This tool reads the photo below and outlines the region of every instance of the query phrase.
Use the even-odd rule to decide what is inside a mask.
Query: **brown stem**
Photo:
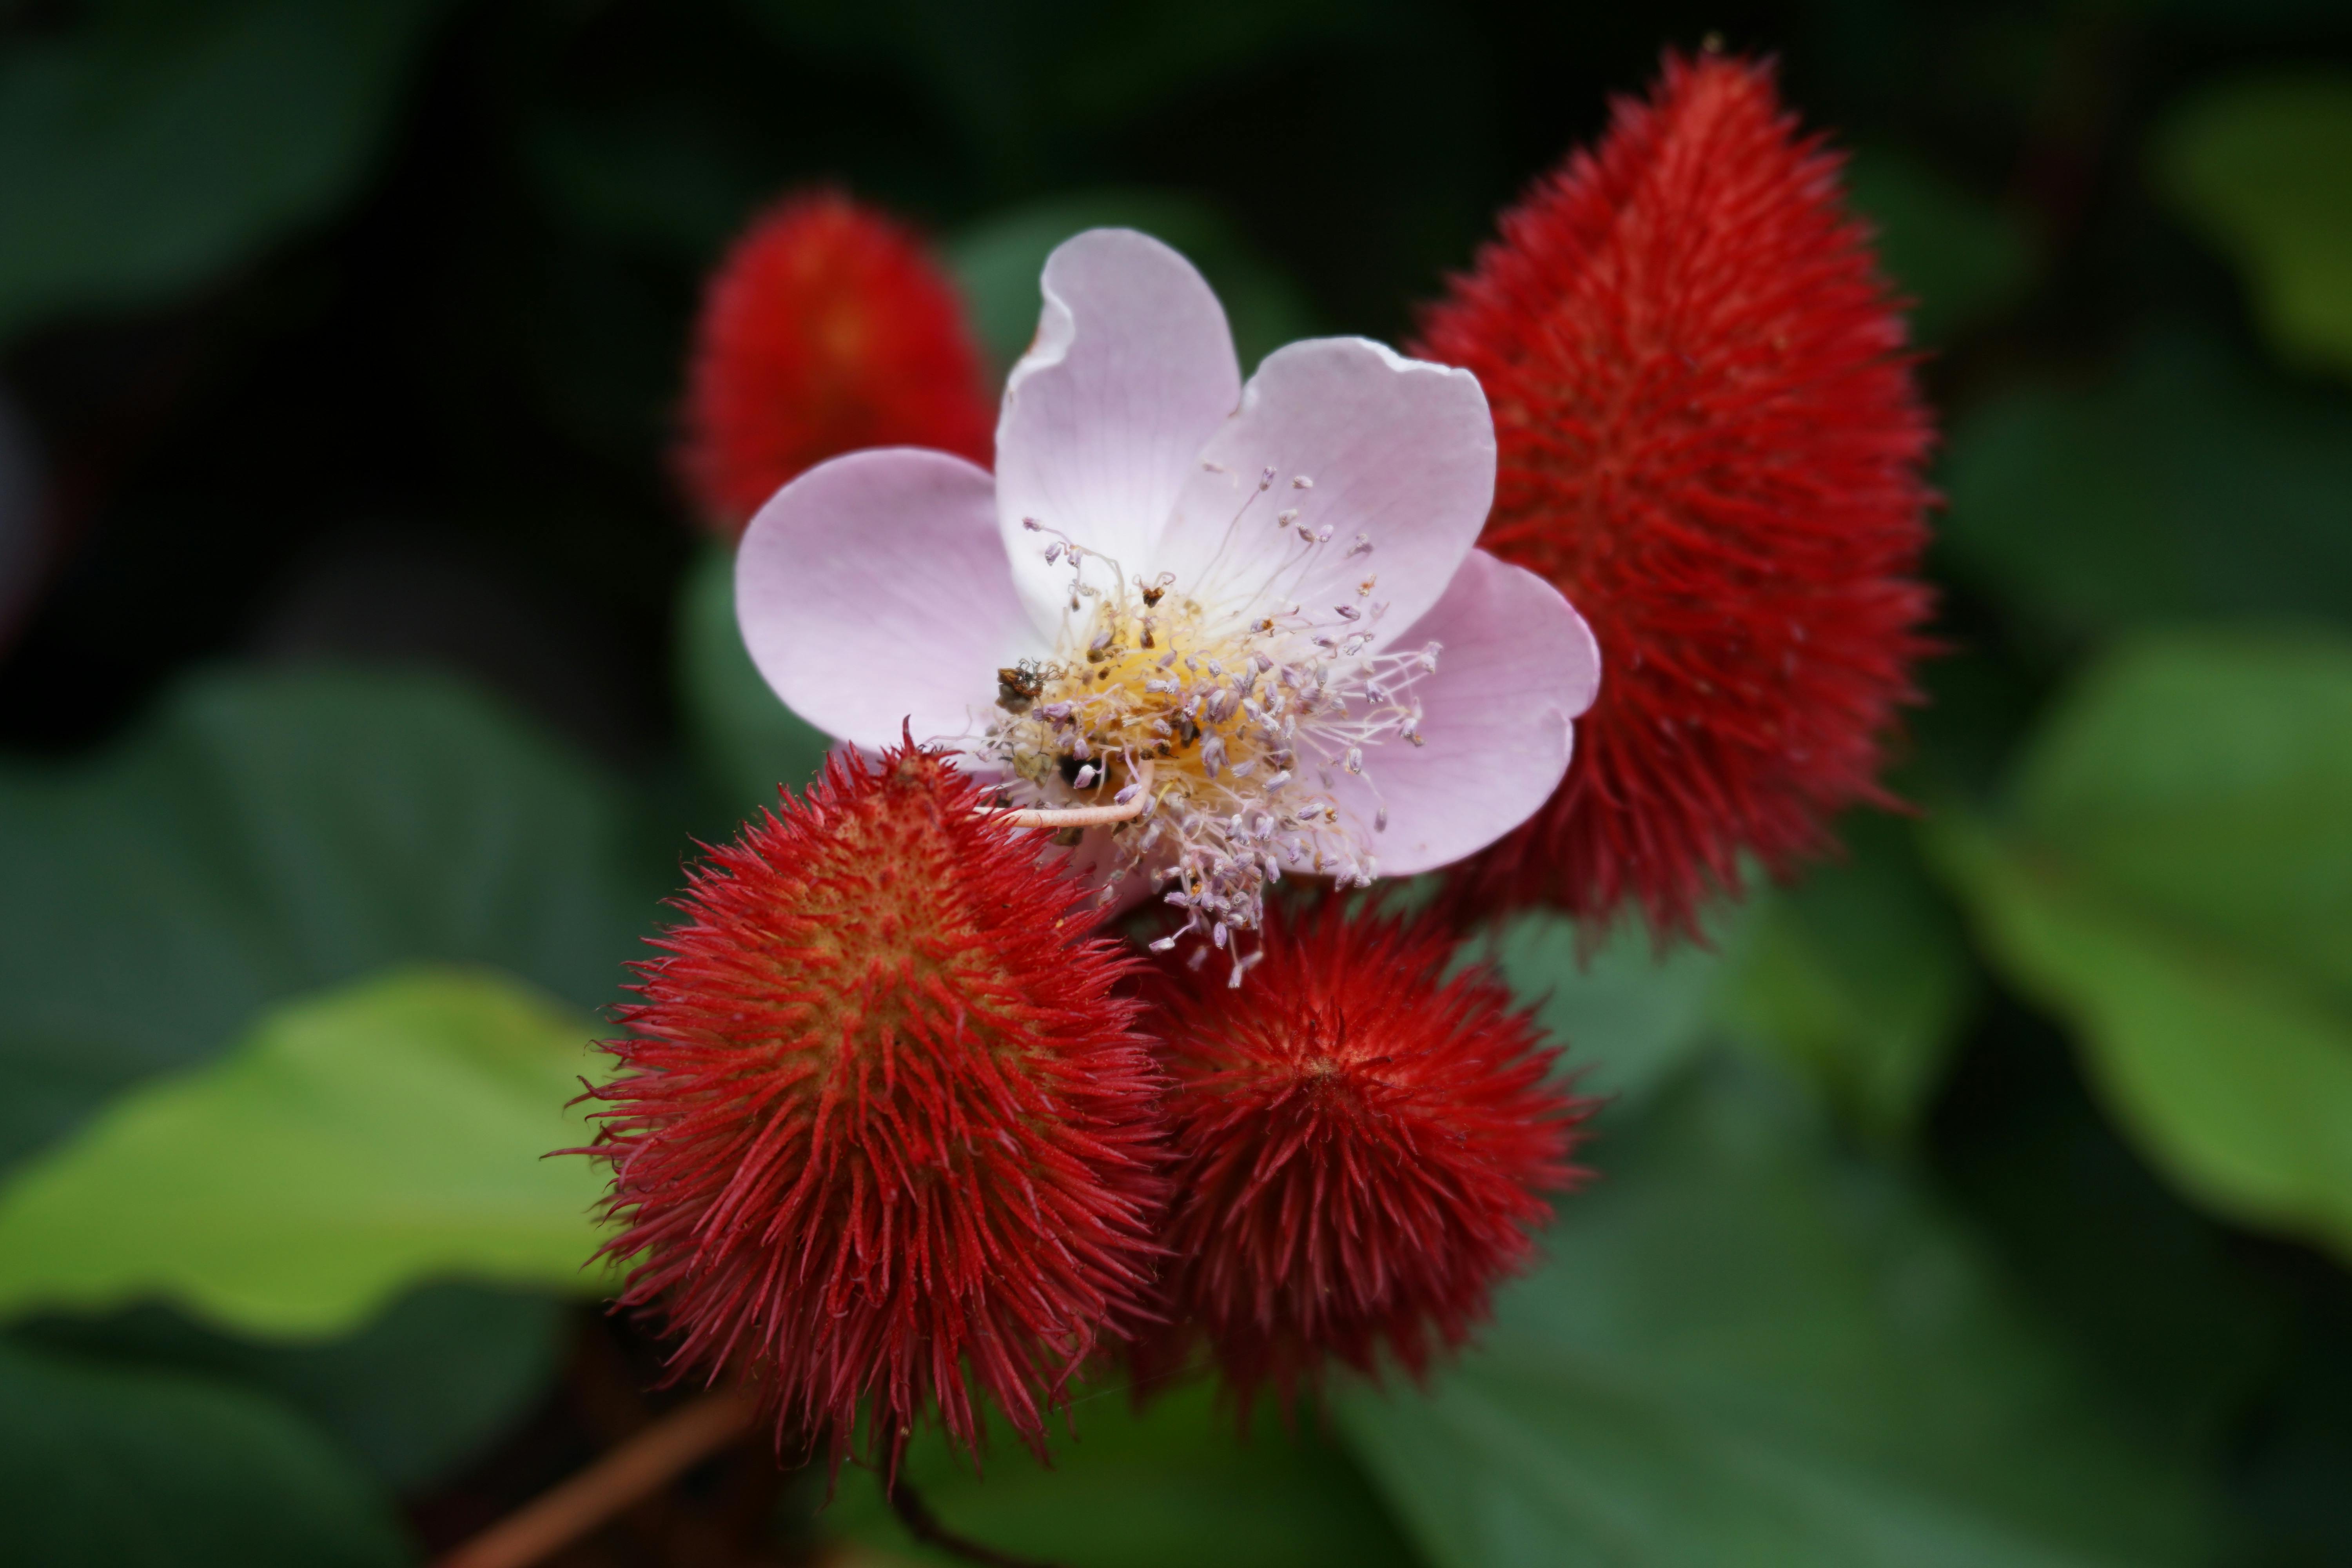
[[[889,1488],[888,1498],[892,1509],[916,1540],[956,1557],[992,1568],[1052,1568],[1051,1564],[999,1552],[945,1528],[911,1487],[901,1478]]]
[[[741,1436],[750,1427],[755,1409],[751,1399],[739,1390],[713,1394],[675,1411],[640,1431],[587,1468],[440,1559],[435,1568],[528,1568],[593,1530]]]

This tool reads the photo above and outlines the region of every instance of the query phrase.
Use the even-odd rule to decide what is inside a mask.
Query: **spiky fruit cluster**
[[[826,1440],[837,1467],[866,1409],[865,1454],[892,1468],[910,1424],[929,1408],[967,1445],[978,1436],[980,1393],[1041,1453],[1045,1415],[1110,1322],[1132,1316],[1155,1269],[1150,1235],[1165,1187],[1155,1167],[1160,1080],[1119,984],[1134,962],[1089,931],[1075,882],[1039,860],[1041,837],[985,819],[978,788],[940,755],[908,743],[874,764],[837,757],[804,799],[786,801],[698,869],[624,1019],[630,1035],[609,1045],[623,1071],[599,1089],[600,1145],[614,1172],[609,1212],[625,1226],[604,1251],[635,1263],[624,1303],[655,1309],[677,1333],[679,1367],[742,1375],[766,1393],[782,1443]]]
[[[1348,915],[1335,900],[1269,914],[1263,960],[1238,989],[1172,963],[1154,975],[1155,1023],[1175,1087],[1169,1102],[1174,1194],[1164,1227],[1163,1329],[1145,1337],[1135,1351],[1139,1386],[1150,1387],[1204,1346],[1243,1408],[1268,1388],[1284,1407],[1318,1384],[1329,1359],[1377,1376],[1385,1354],[1418,1377],[1439,1350],[1461,1344],[1486,1313],[1493,1287],[1528,1261],[1549,1209],[1542,1194],[1567,1189],[1581,1173],[1567,1163],[1588,1104],[1559,1088],[1538,1027],[1493,973],[1476,968],[1447,979],[1454,947],[1438,922]]]
[[[1481,544],[1556,584],[1594,629],[1606,672],[1595,707],[1578,721],[1575,764],[1547,808],[1454,876],[1454,905],[1477,913],[1540,901],[1600,917],[1636,899],[1660,931],[1688,931],[1711,889],[1737,887],[1743,852],[1779,873],[1828,844],[1825,817],[1852,802],[1888,803],[1878,783],[1884,734],[1906,700],[1931,596],[1915,576],[1923,547],[1930,423],[1914,385],[1903,322],[1875,265],[1867,231],[1841,205],[1840,160],[1780,109],[1769,64],[1670,55],[1649,101],[1620,100],[1599,150],[1577,153],[1500,220],[1500,237],[1423,320],[1420,353],[1474,371],[1492,405],[1500,454],[1496,501]]]
[[[707,521],[730,539],[783,483],[826,458],[869,447],[912,446],[945,449],[985,465],[991,458],[996,410],[983,391],[980,360],[954,289],[914,237],[898,224],[835,192],[789,196],[756,220],[734,246],[709,282],[688,373],[681,471]]]

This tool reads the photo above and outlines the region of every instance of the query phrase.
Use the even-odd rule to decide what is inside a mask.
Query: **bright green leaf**
[[[1640,922],[1623,921],[1589,952],[1584,931],[1565,917],[1539,912],[1521,916],[1465,949],[1466,957],[1491,958],[1512,988],[1538,1009],[1538,1018],[1554,1041],[1567,1047],[1564,1063],[1581,1091],[1636,1105],[1697,1051],[1710,1033],[1724,989],[1733,979],[1755,920],[1753,905],[1720,908],[1708,921],[1712,946],[1680,943],[1662,956]]]
[[[1470,1568],[1801,1563],[1810,1568],[2074,1568],[2205,1562],[2205,1497],[2189,1477],[2168,1473],[2126,1444],[2037,1325],[2006,1297],[1985,1261],[1934,1209],[1885,1170],[1834,1153],[1822,1121],[1780,1082],[1721,1059],[1679,1083],[1593,1152],[1602,1179],[1564,1204],[1540,1272],[1505,1292],[1485,1342],[1425,1394],[1354,1392],[1339,1404],[1341,1426],[1437,1563]]]
[[[61,311],[148,306],[194,286],[329,214],[368,172],[440,0],[394,0],[353,6],[269,0],[163,9],[115,1],[76,34],[13,47],[0,61],[0,339]]]
[[[1144,189],[1108,190],[1061,197],[994,218],[954,238],[947,258],[967,300],[981,342],[1000,370],[1009,368],[1034,337],[1041,303],[1039,282],[1045,260],[1060,242],[1091,226],[1127,226],[1150,234],[1186,255],[1214,289],[1231,323],[1244,375],[1265,353],[1314,330],[1306,306],[1291,281],[1251,248],[1218,210],[1187,195]]]
[[[0,1030],[13,1091],[0,1106],[0,1161],[58,1132],[125,1082],[201,1060],[234,1041],[269,1004],[405,962],[494,963],[586,1008],[611,999],[658,890],[632,884],[624,859],[624,797],[593,769],[464,687],[433,677],[316,671],[208,676],[184,686],[121,749],[91,764],[0,767],[0,988],[10,999]]]
[[[1197,1381],[1173,1390],[1139,1416],[1122,1386],[1103,1387],[1081,1394],[1073,1404],[1076,1436],[1055,1436],[1051,1469],[1044,1468],[998,1426],[986,1456],[983,1482],[935,1430],[918,1436],[906,1459],[908,1479],[945,1526],[994,1550],[1076,1568],[1403,1568],[1415,1561],[1376,1497],[1345,1455],[1309,1432],[1287,1436],[1265,1410],[1245,1441],[1235,1433],[1231,1414],[1213,1407],[1211,1385]],[[890,1511],[870,1471],[844,1472],[837,1499],[818,1521],[821,1528],[912,1562],[955,1562],[918,1548]]]
[[[0,1557],[45,1568],[251,1568],[257,1564],[303,1564],[307,1568],[390,1568],[411,1559],[390,1508],[313,1433],[266,1397],[198,1377],[121,1369],[0,1343]]]
[[[243,1044],[195,1072],[143,1085],[116,1100],[73,1139],[16,1171],[0,1194],[0,1312],[105,1309],[155,1296],[227,1326],[274,1336],[347,1331],[417,1282],[448,1276],[593,1292],[607,1281],[586,1263],[599,1238],[592,1217],[603,1174],[584,1157],[545,1158],[592,1135],[573,1100],[593,1067],[593,1023],[489,972],[421,970],[367,982],[273,1011]]]
[[[2297,614],[2352,619],[2352,398],[2276,387],[2225,348],[2200,338],[2161,333],[2142,343],[2106,382],[2080,389],[2029,383],[1980,407],[1954,432],[1945,480],[1951,500],[1942,539],[1958,566],[2052,629],[2075,636],[2198,615]]]
[[[2202,1201],[2244,1222],[2326,1240],[2352,1254],[2352,641],[2334,636],[2210,632],[2140,639],[2103,660],[2060,705],[2031,748],[2000,831],[1946,826],[1945,862],[1971,901],[1990,954],[2016,984],[2076,1026],[2095,1079],[2148,1157]]]
[[[1925,342],[1942,343],[2014,302],[2032,280],[2033,249],[2021,226],[1995,205],[1969,192],[1911,152],[1894,145],[1866,144],[1854,151],[1847,174],[1852,204],[1877,228],[1880,258],[1899,289],[1915,300],[1912,316],[1916,337]]]
[[[2258,318],[2278,351],[2291,360],[2352,374],[2352,75],[2339,71],[2236,79],[2205,89],[2172,112],[2153,142],[2152,172],[2158,189],[2248,274]]]
[[[1972,973],[1958,924],[1919,864],[1908,823],[1874,814],[1851,817],[1842,826],[1848,858],[1812,868],[1798,885],[1769,897],[1724,999],[1722,1014],[1737,1031],[1768,1045],[1823,1089],[1851,1124],[1881,1143],[1901,1142],[1915,1126],[1937,1084],[1970,1000]]]
[[[444,1281],[413,1291],[351,1335],[319,1342],[259,1341],[224,1333],[152,1302],[98,1318],[48,1316],[16,1330],[19,1342],[112,1361],[215,1375],[268,1392],[311,1420],[389,1489],[404,1493],[433,1483],[512,1428],[543,1397],[558,1371],[572,1319],[565,1302],[549,1296]]]
[[[705,773],[722,799],[729,823],[776,804],[779,786],[803,791],[820,769],[826,754],[828,739],[789,710],[756,669],[742,639],[735,610],[732,552],[712,545],[698,555],[682,584],[677,624],[676,674],[692,740]]]

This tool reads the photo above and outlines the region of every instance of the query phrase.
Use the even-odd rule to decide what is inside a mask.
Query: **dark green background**
[[[1510,5],[1405,0],[1072,1],[460,0],[0,5],[0,1163],[37,1162],[116,1093],[215,1057],[284,998],[424,959],[496,963],[584,1007],[619,1000],[623,959],[697,835],[720,834],[811,752],[745,681],[714,559],[669,478],[682,347],[701,276],[749,212],[783,188],[829,181],[907,216],[940,244],[999,367],[1024,342],[1043,250],[1089,222],[1135,222],[1193,254],[1227,300],[1246,356],[1309,331],[1401,336],[1510,198],[1650,79],[1664,46],[1774,53],[1791,105],[1855,152],[1853,187],[1914,314],[1940,418],[1937,660],[1894,776],[1925,817],[1851,823],[1849,859],[1718,921],[1717,950],[1656,963],[1635,933],[1580,966],[1572,933],[1525,924],[1494,951],[1613,1100],[1541,1276],[1507,1296],[1491,1344],[1428,1392],[1348,1392],[1294,1441],[1270,1426],[1239,1447],[1198,1389],[1134,1416],[1115,1387],[1080,1400],[1079,1438],[1047,1477],[999,1446],[977,1483],[930,1447],[913,1462],[950,1523],[1072,1563],[2316,1564],[2352,1555],[2352,347],[2277,304],[2282,254],[2352,322],[2350,131],[2352,16],[2324,0],[2086,0],[2075,5]],[[427,1281],[354,1336],[291,1345],[195,1322],[166,1302],[19,1321],[0,1340],[0,1557],[47,1563],[389,1563],[451,1544],[612,1441],[654,1368],[644,1334],[530,1293]],[[910,1552],[859,1475],[827,1514],[804,1485],[777,1506],[777,1553],[832,1531]],[[656,1562],[660,1531],[615,1532],[582,1562]]]

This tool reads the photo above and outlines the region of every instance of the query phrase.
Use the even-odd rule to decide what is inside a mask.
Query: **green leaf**
[[[2151,172],[2159,192],[2246,272],[2258,320],[2281,356],[2299,363],[2352,374],[2352,75],[2339,70],[2240,79],[2206,89],[2172,110],[2151,144]]]
[[[1255,1421],[1246,1440],[1237,1435],[1230,1414],[1213,1407],[1210,1384],[1197,1381],[1175,1389],[1138,1415],[1122,1386],[1096,1388],[1073,1401],[1074,1435],[1055,1441],[1052,1468],[1043,1468],[998,1425],[987,1454],[984,1483],[935,1430],[918,1436],[905,1461],[908,1479],[947,1527],[994,1550],[1076,1568],[1190,1568],[1211,1562],[1222,1568],[1403,1568],[1415,1561],[1375,1495],[1344,1454],[1310,1432],[1286,1436],[1270,1416]],[[826,1531],[913,1561],[950,1563],[958,1560],[919,1549],[889,1510],[876,1476],[863,1469],[844,1472],[837,1499],[818,1522]]]
[[[0,1313],[105,1309],[159,1296],[217,1323],[268,1335],[326,1335],[352,1329],[415,1282],[452,1277],[596,1292],[609,1281],[585,1265],[598,1240],[592,1215],[604,1176],[586,1158],[545,1156],[591,1137],[575,1098],[591,1060],[592,1023],[490,972],[420,970],[362,984],[275,1010],[240,1047],[194,1072],[147,1084],[118,1099],[70,1142],[20,1168],[0,1191]]]
[[[1824,1091],[1849,1124],[1882,1145],[1906,1141],[1926,1108],[1968,1012],[1974,980],[1958,924],[1920,865],[1909,824],[1877,813],[1853,814],[1841,826],[1848,858],[1812,868],[1801,882],[1768,900],[1720,1008],[1734,1031],[1765,1044]]]
[[[2205,1498],[2190,1477],[2168,1473],[2134,1450],[1957,1230],[1886,1170],[1836,1154],[1808,1103],[1755,1068],[1721,1058],[1680,1082],[1599,1150],[1603,1179],[1565,1205],[1540,1272],[1505,1291],[1486,1342],[1426,1393],[1355,1391],[1339,1403],[1340,1426],[1437,1563],[1481,1568],[1538,1564],[1805,1563],[1810,1568],[2011,1568],[2204,1562]]]
[[[1854,150],[1846,174],[1852,204],[1877,228],[1881,260],[1899,289],[1916,301],[1911,312],[1916,337],[1926,342],[1944,343],[2016,302],[2032,280],[2036,258],[2023,228],[2000,207],[1969,192],[1914,153],[1892,144],[1867,143]]]
[[[321,1342],[266,1342],[222,1333],[152,1302],[102,1318],[38,1318],[16,1331],[19,1342],[124,1363],[215,1375],[267,1392],[309,1418],[390,1490],[407,1493],[433,1483],[513,1428],[543,1396],[558,1370],[571,1316],[563,1303],[549,1296],[441,1282],[413,1291],[352,1335]]]
[[[188,1066],[229,1045],[270,1003],[411,961],[494,963],[584,1007],[612,998],[655,896],[625,879],[623,797],[590,764],[551,745],[506,712],[456,683],[426,676],[320,672],[214,675],[184,685],[120,750],[89,765],[0,767],[0,989],[11,1001],[0,1022],[0,1049],[14,1087],[0,1109],[0,1160],[15,1157],[76,1121],[111,1091],[146,1074]]]
[[[1733,980],[1757,916],[1753,904],[1719,907],[1707,921],[1712,947],[1681,943],[1661,955],[1638,921],[1622,921],[1596,947],[1576,924],[1563,916],[1540,912],[1524,915],[1465,946],[1465,959],[1490,959],[1521,999],[1536,1005],[1539,1020],[1553,1040],[1568,1047],[1563,1063],[1582,1092],[1611,1097],[1624,1107],[1637,1105],[1694,1056],[1708,1038],[1724,989]]]
[[[1950,502],[1942,540],[1955,564],[2049,628],[2069,635],[2105,633],[2140,623],[2197,616],[2295,614],[2352,619],[2352,401],[2340,395],[2298,394],[2272,384],[2224,348],[2200,338],[2168,332],[2144,341],[2108,381],[2085,388],[2029,383],[1983,405],[1954,432],[1946,479]]]
[[[2195,1196],[2237,1220],[2322,1240],[2352,1255],[2352,640],[2322,634],[2206,632],[2140,638],[2103,660],[2061,704],[2025,756],[2006,821],[1995,831],[1947,825],[1944,862],[1969,900],[1990,954],[2016,984],[2076,1026],[2093,1076],[2142,1150]]]
[[[732,552],[713,544],[699,552],[682,583],[677,625],[676,667],[681,701],[701,769],[725,807],[724,822],[737,822],[777,803],[779,786],[803,792],[823,766],[829,740],[787,708],[757,670],[744,644],[735,612]]]
[[[1025,351],[1035,333],[1041,303],[1039,282],[1045,262],[1055,246],[1078,232],[1096,226],[1128,226],[1150,234],[1185,255],[1212,284],[1227,315],[1245,375],[1267,352],[1313,331],[1312,319],[1294,285],[1244,240],[1217,209],[1188,195],[1140,188],[1111,189],[1059,197],[999,216],[960,235],[947,247],[947,259],[968,301],[975,331],[992,361],[1004,371]]]
[[[0,340],[64,311],[146,307],[195,286],[331,213],[371,168],[440,0],[400,0],[351,6],[278,0],[160,8],[116,0],[75,35],[28,44],[16,41],[0,65]]]
[[[276,1563],[329,1568],[387,1568],[411,1560],[398,1526],[382,1499],[304,1425],[266,1398],[203,1378],[124,1370],[0,1343],[0,1550],[12,1561],[50,1568],[239,1568]]]

